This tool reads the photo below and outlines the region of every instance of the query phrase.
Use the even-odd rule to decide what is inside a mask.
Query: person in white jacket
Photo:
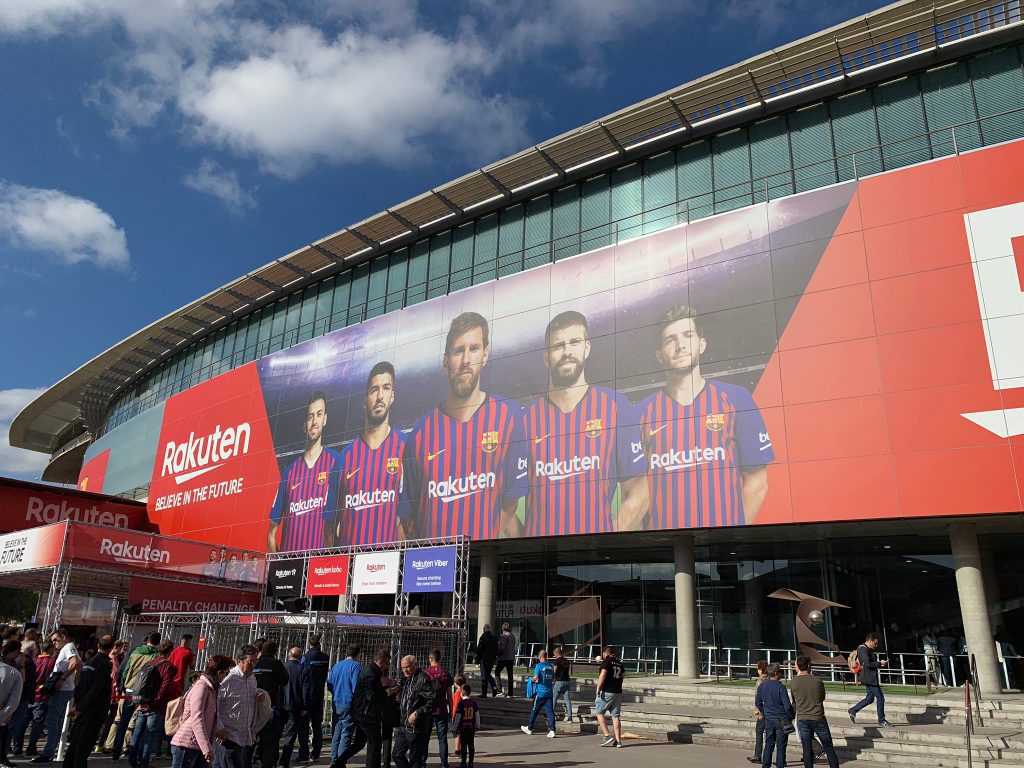
[[[0,766],[8,766],[9,724],[19,705],[23,683],[22,671],[15,666],[16,661],[21,652],[21,642],[12,640],[5,643],[0,651],[2,658],[0,665]]]

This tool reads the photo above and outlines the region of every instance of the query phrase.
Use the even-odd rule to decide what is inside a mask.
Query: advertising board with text
[[[453,592],[455,587],[456,548],[452,546],[436,547],[412,548],[406,550],[404,556],[402,590],[408,593],[431,592]]]
[[[239,612],[259,610],[261,601],[260,593],[200,584],[132,576],[126,604],[141,604],[143,612],[195,613],[210,612]]]
[[[0,535],[0,573],[6,573],[54,566],[60,562],[64,545],[67,523],[62,523]]]
[[[400,557],[400,553],[396,551],[357,554],[354,558],[352,592],[357,595],[372,594],[396,594],[398,587],[398,580]]]
[[[289,551],[461,534],[476,539],[1019,511],[1024,458],[1024,232],[1024,142],[1014,142],[740,209],[654,232],[619,227],[625,241],[407,307],[286,349],[169,400],[150,500],[162,530]],[[185,497],[193,482],[214,482],[242,481],[235,493]]]
[[[91,523],[100,525],[137,530],[151,530],[145,507],[140,504],[59,488],[44,491],[34,486],[0,478],[0,532],[15,531],[67,521]]]
[[[348,589],[348,580],[350,560],[348,555],[332,555],[312,558],[308,559],[308,566],[306,578],[306,595],[311,597],[316,596],[333,596],[345,594]]]

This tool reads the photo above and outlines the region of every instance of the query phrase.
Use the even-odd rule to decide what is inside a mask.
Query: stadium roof
[[[837,93],[850,90],[997,43],[992,37],[1022,37],[1020,4],[1014,0],[956,0],[944,3],[904,0],[667,91],[494,163],[349,226],[275,260],[165,316],[103,352],[48,389],[18,415],[10,429],[10,445],[50,453],[67,443],[66,432],[79,436],[83,428],[95,428],[115,396],[167,356],[257,308],[310,283],[517,201],[674,145]]]

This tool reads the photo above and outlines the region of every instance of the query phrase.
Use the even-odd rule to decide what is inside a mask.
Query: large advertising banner
[[[308,568],[306,578],[306,595],[311,597],[316,596],[332,596],[345,594],[348,589],[348,578],[350,561],[348,555],[332,555],[310,558],[308,562]]]
[[[17,531],[32,527],[43,526],[66,521],[82,522],[136,530],[154,530],[147,517],[146,508],[140,504],[112,499],[58,488],[46,492],[32,485],[24,485],[18,482],[0,478],[0,532]]]
[[[0,573],[6,573],[50,567],[58,564],[61,560],[67,524],[63,523],[0,535]]]
[[[289,551],[462,534],[473,540],[854,519],[1020,511],[1024,443],[1024,142],[1015,142],[764,203],[656,232],[634,227],[632,239],[408,307],[284,350],[169,400],[149,505],[176,531],[210,539],[217,529],[272,550]],[[187,495],[190,484],[242,478],[237,496]],[[510,245],[477,235],[473,260],[500,259]]]
[[[396,594],[398,587],[400,553],[396,551],[357,554],[354,559],[352,582],[352,593],[356,595],[367,594]]]
[[[127,604],[141,604],[144,612],[198,613],[205,612],[239,612],[259,610],[261,599],[260,592],[245,591],[201,584],[191,584],[184,582],[133,576],[130,581]]]
[[[455,588],[456,547],[452,546],[423,548],[407,549],[404,556],[402,590],[408,593],[437,592],[453,592]]]

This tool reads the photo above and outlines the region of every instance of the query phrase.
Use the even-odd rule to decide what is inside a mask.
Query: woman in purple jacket
[[[205,764],[212,764],[214,757],[214,741],[216,733],[217,703],[217,688],[235,664],[230,657],[217,655],[210,658],[203,675],[192,685],[185,698],[180,725],[171,740],[172,756],[172,768],[199,768]]]

